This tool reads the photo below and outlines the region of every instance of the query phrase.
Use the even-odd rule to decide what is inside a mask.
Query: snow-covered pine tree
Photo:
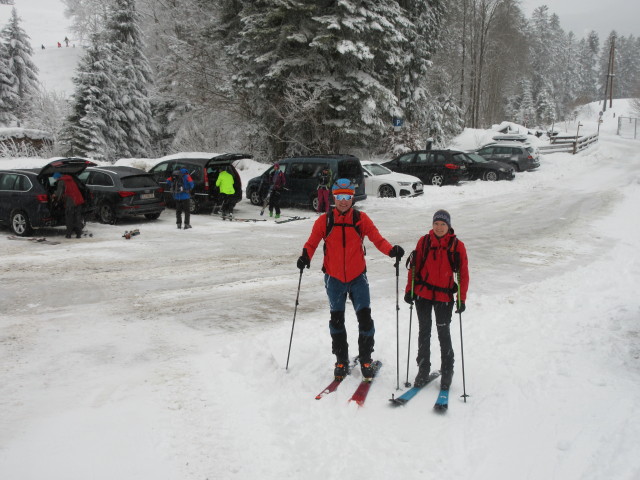
[[[16,80],[18,100],[15,112],[18,119],[23,119],[29,106],[30,97],[37,92],[39,87],[38,78],[38,70],[31,58],[33,54],[33,50],[30,44],[29,37],[25,32],[20,25],[21,20],[18,16],[17,11],[14,7],[7,25],[0,32],[0,40],[3,45],[3,54],[7,70],[12,73]]]
[[[600,46],[599,36],[595,31],[591,31],[585,39],[581,39],[578,43],[577,51],[578,71],[578,89],[576,93],[577,102],[581,104],[589,103],[598,100],[598,87],[599,82],[597,65]]]
[[[8,62],[7,53],[4,45],[0,43],[0,126],[12,126],[17,119],[15,114],[19,100],[17,84],[17,79],[8,66]]]
[[[110,56],[110,69],[112,73],[112,80],[116,83],[117,96],[113,97],[113,102],[122,113],[119,120],[119,126],[126,136],[119,145],[114,145],[116,156],[146,157],[151,151],[150,138],[155,128],[149,98],[149,88],[153,79],[152,73],[144,52],[144,46],[141,32],[138,25],[138,16],[135,5],[135,0],[115,0],[104,32],[105,44]]]
[[[73,78],[75,89],[72,99],[72,112],[67,120],[65,129],[62,136],[62,140],[66,146],[66,154],[72,156],[80,156],[89,157],[101,160],[113,161],[116,156],[116,148],[120,146],[126,135],[121,126],[124,122],[124,113],[116,107],[114,100],[118,92],[112,79],[111,64],[109,52],[103,45],[102,37],[98,34],[94,34],[91,38],[91,43],[76,70],[76,74]]]
[[[321,109],[325,125],[334,131],[334,152],[349,146],[374,145],[388,129],[393,116],[402,115],[396,94],[396,82],[401,73],[406,72],[408,44],[412,39],[407,37],[412,25],[397,1],[380,0],[358,1],[343,0],[336,2],[327,2],[318,9],[319,16],[313,18],[317,24],[311,44],[312,49],[322,58],[322,70],[317,73],[317,81],[331,85]]]

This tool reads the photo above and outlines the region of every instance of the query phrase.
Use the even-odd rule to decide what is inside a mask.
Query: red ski
[[[363,406],[369,391],[372,383],[382,365],[381,361],[376,361],[372,363],[373,369],[373,377],[368,381],[363,380],[359,385],[350,400],[351,401],[355,401],[359,406]]]
[[[324,390],[317,395],[316,395],[315,399],[319,400],[320,399],[324,396],[336,391],[342,380],[336,380],[334,379]]]

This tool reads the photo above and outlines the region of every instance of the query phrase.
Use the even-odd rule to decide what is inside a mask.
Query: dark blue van
[[[335,155],[317,155],[285,158],[279,161],[280,169],[285,174],[286,184],[281,196],[281,205],[296,206],[305,206],[317,210],[318,201],[317,194],[317,189],[321,172],[324,168],[328,168],[332,171],[334,181],[340,178],[349,178],[356,186],[356,191],[354,203],[366,199],[363,170],[359,159],[355,156],[337,154]],[[273,165],[260,176],[252,179],[248,182],[246,189],[246,196],[253,205],[261,205],[269,190],[269,179],[273,171]]]

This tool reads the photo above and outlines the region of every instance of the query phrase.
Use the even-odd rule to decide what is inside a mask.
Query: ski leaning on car
[[[327,389],[334,391],[343,379],[351,373],[347,335],[345,327],[345,310],[347,295],[351,299],[356,315],[359,327],[358,346],[358,356],[362,377],[361,383],[351,399],[360,405],[364,403],[372,381],[381,366],[381,362],[373,361],[375,327],[370,308],[370,293],[366,270],[365,254],[363,241],[366,236],[379,251],[399,261],[404,254],[404,250],[398,245],[393,246],[383,237],[367,214],[352,208],[356,188],[349,179],[341,178],[332,185],[332,193],[335,200],[335,207],[317,218],[297,264],[301,276],[305,268],[309,268],[313,257],[320,241],[324,241],[324,255],[323,266],[325,289],[329,300],[330,314],[329,329],[332,345],[332,352],[336,357],[334,368],[334,382]]]

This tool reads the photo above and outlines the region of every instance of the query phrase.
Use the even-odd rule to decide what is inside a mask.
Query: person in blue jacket
[[[178,230],[182,228],[182,213],[184,210],[184,229],[188,229],[192,228],[190,224],[190,207],[191,191],[194,187],[194,183],[192,178],[186,168],[180,168],[182,169],[173,171],[171,177],[167,178],[167,183],[175,201],[176,211],[176,221]]]

